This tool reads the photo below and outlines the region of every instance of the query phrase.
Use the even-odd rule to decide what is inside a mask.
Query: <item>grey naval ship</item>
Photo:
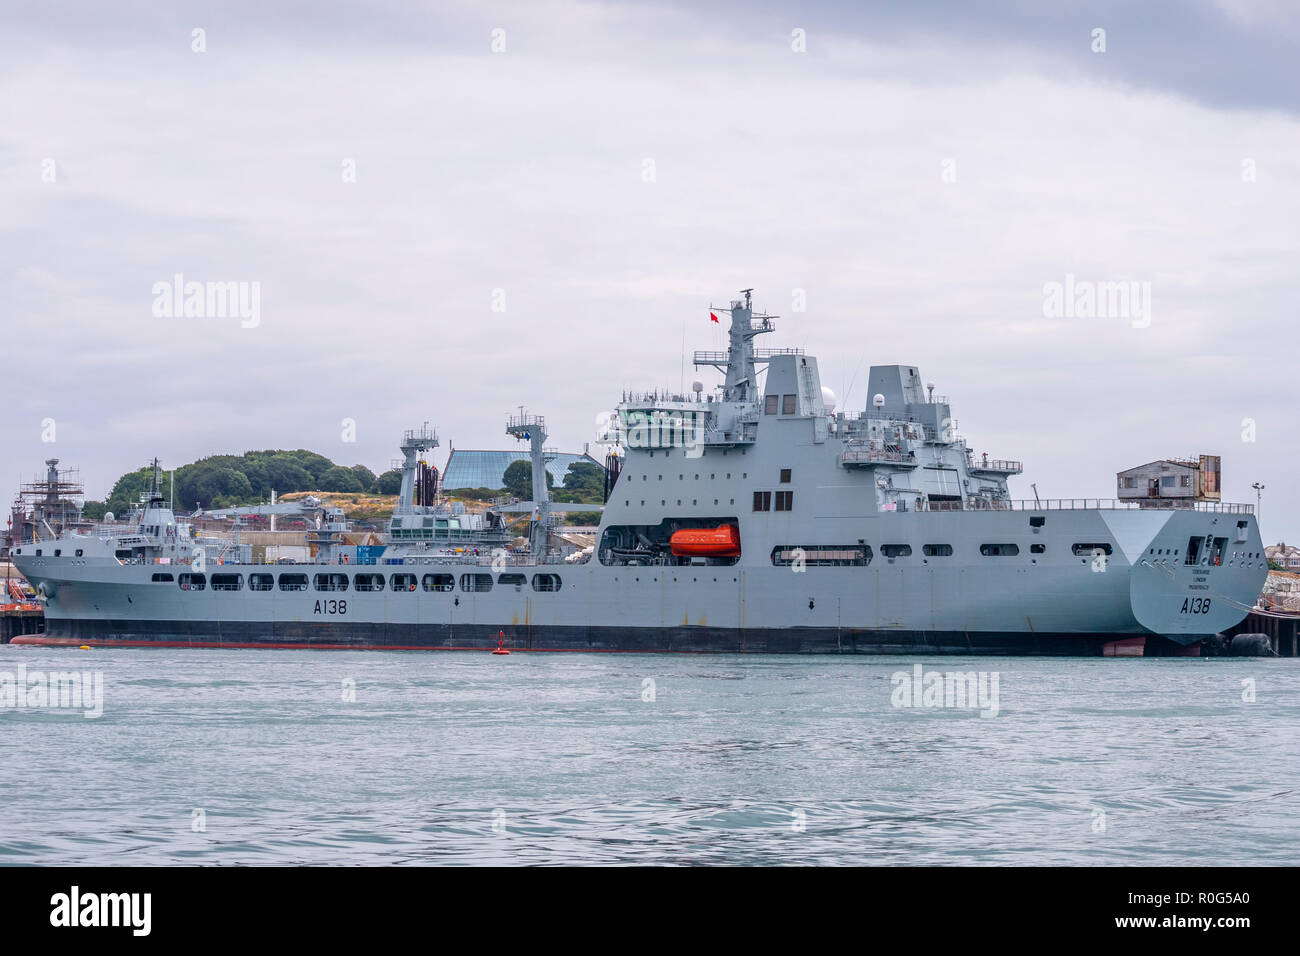
[[[524,413],[507,421],[507,433],[529,442],[533,465],[532,501],[498,501],[476,514],[421,481],[422,455],[438,443],[428,426],[405,433],[402,489],[380,554],[361,564],[342,547],[343,512],[318,514],[309,561],[255,564],[238,541],[206,539],[170,508],[156,481],[128,523],[21,544],[12,557],[44,602],[46,632],[17,639],[17,643],[245,648],[488,649],[630,652],[1196,654],[1198,641],[1237,625],[1258,597],[1268,571],[1252,507],[1213,501],[1170,507],[1094,499],[1013,500],[1007,479],[1022,472],[1021,462],[975,456],[954,429],[951,405],[909,365],[872,366],[864,410],[835,410],[821,384],[816,358],[798,349],[756,349],[755,339],[774,330],[774,317],[753,311],[748,289],[730,303],[728,349],[694,354],[696,368],[715,368],[724,378],[708,395],[697,381],[689,394],[628,394],[607,417],[606,498],[592,547],[565,553],[555,544],[562,511],[596,509],[551,501],[544,479],[546,421]],[[511,546],[510,519],[527,524],[528,544]]]

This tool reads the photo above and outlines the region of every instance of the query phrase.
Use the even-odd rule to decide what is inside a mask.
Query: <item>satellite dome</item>
[[[107,511],[104,516],[104,521],[110,523],[115,522],[115,517],[113,512]]]
[[[873,396],[872,403],[876,408],[884,407],[885,401],[883,394],[878,393]]]

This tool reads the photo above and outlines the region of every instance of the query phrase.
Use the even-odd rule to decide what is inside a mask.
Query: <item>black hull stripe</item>
[[[85,644],[141,646],[322,649],[481,650],[496,648],[500,634],[511,651],[824,654],[828,653],[925,654],[1099,655],[1107,643],[1146,637],[1149,654],[1169,641],[1151,634],[1082,634],[1010,632],[951,632],[817,628],[736,629],[697,627],[664,628],[606,627],[513,627],[415,624],[222,622],[204,621],[108,621],[47,619],[47,633],[16,638],[15,643],[53,645]]]

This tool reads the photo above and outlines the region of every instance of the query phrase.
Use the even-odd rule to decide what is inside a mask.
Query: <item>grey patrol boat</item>
[[[253,564],[236,546],[200,546],[155,489],[127,533],[69,535],[15,547],[12,560],[43,596],[47,632],[17,640],[40,644],[291,648],[484,649],[663,652],[1156,654],[1197,652],[1196,643],[1241,621],[1259,594],[1268,570],[1251,506],[1215,502],[1172,508],[1093,499],[1015,501],[1006,485],[1021,463],[975,456],[954,432],[951,406],[908,365],[872,366],[865,410],[848,412],[828,408],[815,358],[797,349],[757,349],[753,340],[774,329],[773,317],[753,312],[748,289],[731,307],[727,351],[695,353],[695,365],[719,369],[725,378],[714,393],[626,395],[608,420],[607,499],[592,550],[564,555],[550,548],[559,503],[549,501],[543,476],[545,420],[521,414],[506,430],[532,444],[534,501],[496,507],[485,515],[454,514],[444,500],[412,495],[417,452],[437,444],[428,430],[406,434],[404,479],[387,546],[375,565],[348,564],[333,544],[342,527],[338,514],[316,532],[316,560],[302,564]],[[512,510],[528,518],[531,543],[525,554],[506,551],[503,520]]]

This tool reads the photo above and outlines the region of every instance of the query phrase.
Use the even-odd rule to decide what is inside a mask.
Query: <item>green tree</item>
[[[268,498],[271,490],[275,490],[277,494],[316,490],[316,477],[287,455],[276,455],[263,461],[263,467],[266,475],[267,487],[263,497]]]
[[[507,468],[503,477],[504,488],[508,494],[525,501],[532,499],[532,466],[530,461],[526,459],[522,459],[512,462]],[[548,469],[546,473],[546,481],[548,489],[554,486],[554,479]]]
[[[575,493],[574,501],[596,503],[603,499],[604,491],[605,469],[597,463],[579,460],[572,463],[564,476],[563,486],[567,490]]]
[[[319,478],[319,487],[321,491],[344,493],[358,493],[366,490],[357,474],[350,469],[340,466],[333,466],[325,471]]]
[[[373,492],[377,479],[375,473],[365,466],[360,464],[352,465],[350,470],[356,475],[362,487],[362,491],[367,492]]]
[[[400,493],[402,474],[400,470],[390,470],[381,474],[374,483],[375,492],[382,495],[396,495]]]

